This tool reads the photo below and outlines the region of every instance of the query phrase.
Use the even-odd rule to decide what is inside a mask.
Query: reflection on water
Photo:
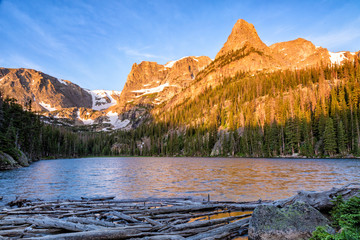
[[[52,199],[73,198],[114,195],[119,199],[146,197],[171,197],[194,196],[206,198],[209,193],[212,200],[222,200],[245,201],[263,199],[277,199],[291,196],[299,190],[324,190],[351,182],[360,182],[360,160],[306,159],[239,159],[217,158],[84,158],[82,159],[66,159],[39,161],[26,168],[0,172],[0,196],[4,197],[3,203],[13,200],[17,196],[29,198]]]

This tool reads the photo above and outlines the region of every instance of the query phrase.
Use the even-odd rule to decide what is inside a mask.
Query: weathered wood
[[[97,231],[80,232],[74,233],[56,234],[58,235],[47,236],[35,238],[30,238],[28,239],[50,240],[100,240],[104,239],[108,240],[117,239],[125,239],[133,237],[137,237],[140,233],[139,231],[133,230],[95,230]]]
[[[185,238],[179,235],[160,235],[156,236],[151,236],[140,238],[131,238],[131,240],[184,240]]]
[[[340,188],[332,188],[331,190],[319,192],[309,191],[300,191],[295,195],[289,198],[275,201],[272,204],[279,207],[283,207],[291,204],[297,201],[301,201],[307,203],[313,207],[319,210],[327,210],[333,207],[334,205],[333,201],[337,196],[341,195],[344,199],[348,199],[356,195],[360,195],[360,183],[351,183]]]
[[[0,236],[6,236],[19,235],[29,233],[46,234],[52,234],[61,233],[62,230],[56,229],[39,229],[33,228],[27,227],[29,228],[20,229],[16,229],[6,230],[0,231]]]
[[[8,215],[27,215],[44,214],[53,214],[51,215],[60,214],[65,214],[69,212],[67,211],[21,211],[15,212],[17,211],[13,211],[11,212],[7,212]]]
[[[166,234],[176,234],[180,235],[184,237],[188,237],[196,235],[200,233],[206,232],[217,228],[222,226],[226,224],[224,223],[220,224],[210,226],[195,228],[189,229],[185,229],[180,231],[170,232]]]
[[[181,206],[167,207],[150,209],[147,211],[151,214],[161,214],[177,212],[177,213],[182,212],[191,212],[207,210],[212,209],[220,209],[224,208],[224,205],[218,204],[207,204],[203,205],[199,205]]]
[[[89,198],[81,197],[82,200],[93,201],[102,201],[111,200],[115,198],[115,196],[111,196],[107,197],[93,198]]]
[[[226,204],[227,207],[232,210],[244,211],[251,210],[251,211],[255,209],[257,207],[261,205],[267,205],[272,204],[267,202],[267,203],[248,204]]]
[[[151,219],[147,217],[138,217],[138,219],[141,219],[146,221],[150,223],[151,225],[159,227],[163,227],[164,225],[157,221]]]
[[[141,222],[140,221],[130,216],[119,212],[113,211],[112,210],[111,214],[119,218],[120,219],[122,219],[128,222],[135,223]]]
[[[249,219],[243,219],[232,223],[228,224],[211,230],[203,233],[199,233],[199,234],[186,238],[189,240],[199,240],[221,234],[224,232],[230,232],[241,228],[249,222]]]
[[[171,230],[179,231],[180,230],[194,228],[202,227],[219,224],[222,223],[229,223],[237,219],[251,216],[251,214],[246,214],[244,215],[232,217],[229,217],[218,219],[209,220],[199,221],[188,223],[181,224],[177,225],[174,225]]]
[[[77,223],[88,224],[97,225],[107,227],[116,227],[117,225],[117,224],[110,222],[97,220],[86,218],[72,217],[70,217],[66,219],[68,221]]]
[[[71,223],[73,222],[67,222],[62,220],[46,217],[42,217],[44,218],[20,218],[8,219],[1,221],[7,223],[10,225],[13,224],[26,224],[24,223],[33,224],[41,227],[48,228],[54,228],[63,229],[76,232],[87,231],[98,229],[97,227],[93,226]]]
[[[75,212],[71,213],[64,214],[59,217],[61,218],[66,217],[79,215],[83,215],[95,213],[108,212],[116,210],[123,210],[121,209],[115,209],[107,208],[104,208],[100,209],[95,209],[84,211]]]

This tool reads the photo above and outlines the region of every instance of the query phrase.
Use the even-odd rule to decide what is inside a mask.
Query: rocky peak
[[[17,99],[18,103],[24,106],[31,103],[33,111],[50,111],[63,108],[72,107],[91,107],[91,96],[83,89],[77,85],[67,81],[53,77],[36,70],[20,68],[21,69],[12,69],[0,68],[0,91],[4,98],[13,98]]]
[[[246,45],[251,46],[257,49],[262,50],[268,48],[265,43],[263,43],[258,35],[256,30],[253,24],[251,24],[242,19],[239,19],[234,26],[231,33],[228,38],[222,49],[220,50],[216,56],[216,58],[230,51],[234,51],[240,49]]]
[[[272,51],[272,55],[278,58],[281,62],[281,68],[302,68],[316,65],[322,63],[326,64],[329,63],[329,55],[327,49],[319,47],[317,47],[311,42],[303,38],[299,38],[294,40],[284,42],[276,43],[270,46],[270,48]]]
[[[158,105],[170,99],[184,88],[194,81],[196,75],[211,62],[211,58],[204,56],[197,57],[193,56],[188,56],[175,61],[168,62],[164,65],[153,62],[144,61],[139,64],[134,64],[132,68],[120,97],[118,105],[110,108],[109,111],[123,112],[128,110],[133,106],[140,104]]]

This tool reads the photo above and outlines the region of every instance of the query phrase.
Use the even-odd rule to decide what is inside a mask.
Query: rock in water
[[[307,203],[301,202],[295,202],[294,204],[281,208],[273,206],[258,206],[254,211],[250,221],[249,232],[249,240],[290,240],[309,239],[311,236],[313,231],[319,226],[326,226],[329,232],[335,232],[329,225],[329,221],[318,211]]]

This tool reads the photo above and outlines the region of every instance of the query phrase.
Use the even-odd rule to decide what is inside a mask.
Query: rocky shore
[[[0,151],[0,171],[3,170],[9,170],[18,168],[23,167],[27,167],[34,161],[30,159],[22,152],[23,151],[17,150],[16,153],[13,154],[17,156],[15,158],[6,153]]]

